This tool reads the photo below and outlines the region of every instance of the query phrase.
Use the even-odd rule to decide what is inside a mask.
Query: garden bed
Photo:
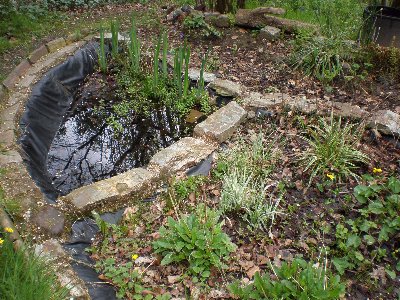
[[[318,118],[299,115],[293,117],[290,112],[281,114],[275,119],[257,119],[242,126],[225,150],[221,151],[208,177],[198,176],[172,180],[167,190],[153,202],[127,208],[119,225],[109,225],[97,219],[101,231],[90,250],[103,279],[118,287],[119,294],[129,299],[139,292],[143,295],[170,295],[177,298],[189,296],[200,299],[233,299],[232,283],[239,281],[241,286],[253,282],[257,272],[271,276],[272,280],[277,280],[278,268],[286,264],[293,265],[295,260],[303,258],[316,264],[315,268],[327,268],[340,275],[343,286],[334,292],[339,287],[332,283],[329,299],[338,299],[340,295],[348,299],[380,298],[395,299],[400,287],[396,277],[396,266],[398,258],[398,232],[391,238],[377,239],[383,229],[380,217],[391,218],[390,205],[383,205],[389,210],[368,212],[358,192],[364,189],[356,186],[386,186],[389,177],[397,173],[399,167],[400,151],[392,141],[374,140],[367,131],[362,136],[360,150],[372,159],[369,163],[356,170],[356,175],[365,178],[358,183],[355,179],[341,182],[339,170],[319,173],[309,184],[309,178],[298,164],[299,155],[308,149],[307,143],[302,137],[307,136],[309,125],[318,125]],[[179,226],[170,222],[171,217],[182,226],[194,226],[188,235],[195,239],[196,230],[210,230],[203,239],[214,237],[216,245],[202,250],[197,261],[193,248],[185,249],[187,241],[184,236],[173,234],[180,231]],[[317,291],[324,279],[317,269],[321,277],[316,276],[310,286],[304,281],[294,283],[294,290],[287,295],[288,299],[298,299],[303,287],[309,296]],[[253,187],[256,193],[263,195],[260,205],[251,209],[246,207],[245,202],[250,201],[251,193],[240,190]],[[231,192],[236,197],[247,197],[238,209],[226,208],[226,199]],[[203,259],[210,263],[209,251],[218,253],[218,262],[205,273]],[[261,298],[244,293],[237,299],[255,299],[268,298],[275,299],[272,290],[268,296],[258,291]],[[237,248],[232,248],[229,255],[229,246],[221,236],[216,237],[221,220],[222,231]],[[378,201],[385,201],[380,196],[393,191],[392,197],[397,197],[399,180],[395,188],[378,192]],[[218,217],[212,222],[213,217],[202,214],[202,205],[208,206]],[[360,224],[367,221],[377,225],[376,229],[360,231]],[[205,222],[207,229],[193,223],[182,223],[189,213],[194,218],[191,222]],[[186,251],[193,253],[179,264],[179,254]],[[242,168],[247,179],[241,181],[240,172],[235,166]],[[172,257],[166,258],[165,253],[174,253]],[[236,179],[231,172],[239,172]],[[182,242],[182,250],[175,249]],[[254,213],[246,215],[247,209]],[[264,178],[261,183],[255,178]],[[370,241],[367,232],[374,241]]]

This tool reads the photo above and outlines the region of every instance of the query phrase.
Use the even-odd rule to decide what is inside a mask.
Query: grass
[[[361,139],[361,135],[364,127],[353,124],[342,124],[341,118],[335,119],[332,114],[328,122],[324,117],[320,119],[318,124],[310,126],[307,133],[307,136],[303,136],[303,140],[308,144],[307,149],[300,153],[299,157],[300,163],[304,168],[304,172],[310,172],[309,186],[317,175],[325,179],[330,174],[342,180],[352,177],[358,181],[359,177],[354,171],[358,168],[357,164],[367,163],[369,159],[367,155],[358,150],[358,145]]]
[[[14,251],[12,243],[6,235],[5,231],[1,229],[4,233],[2,238],[3,242],[0,246],[0,291],[1,299],[18,300],[35,300],[39,299],[44,300],[53,300],[68,299],[68,290],[60,285],[57,280],[56,276],[49,265],[49,263],[38,257],[31,251],[27,249],[24,250],[20,249]]]

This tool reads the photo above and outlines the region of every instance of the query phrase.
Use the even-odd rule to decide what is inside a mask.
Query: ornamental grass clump
[[[25,249],[21,248],[15,249],[9,235],[13,233],[12,228],[0,228],[0,299],[31,300],[56,300],[69,299],[69,292],[67,288],[60,285],[52,268],[51,263],[37,256],[29,249]]]
[[[335,119],[332,114],[328,122],[325,118],[319,119],[319,124],[310,126],[308,132],[302,138],[307,144],[307,149],[299,154],[299,161],[301,166],[304,167],[304,171],[310,173],[309,186],[317,175],[325,178],[326,174],[335,173],[339,181],[352,177],[358,181],[360,177],[354,171],[358,168],[358,164],[366,164],[369,160],[368,156],[359,150],[358,147],[363,129],[363,127],[347,123],[343,125],[341,118]]]

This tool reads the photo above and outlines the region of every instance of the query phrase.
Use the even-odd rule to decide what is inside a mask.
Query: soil
[[[271,195],[277,195],[273,183],[285,181],[287,191],[280,208],[284,213],[279,216],[269,236],[266,232],[251,235],[235,216],[226,217],[224,229],[238,246],[226,270],[222,274],[214,269],[207,284],[211,289],[201,294],[200,299],[227,299],[231,298],[224,285],[236,279],[248,282],[253,278],[255,269],[268,273],[270,260],[276,263],[292,259],[297,255],[315,259],[325,247],[332,245],[335,238],[333,233],[322,234],[321,227],[327,225],[334,227],[338,222],[353,217],[355,207],[354,198],[349,205],[344,195],[352,192],[358,182],[350,180],[347,184],[338,184],[340,192],[336,195],[331,191],[320,192],[316,187],[307,188],[307,178],[296,163],[296,154],[306,145],[299,137],[301,130],[295,125],[296,119],[293,112],[281,112],[273,119],[264,119],[245,124],[231,143],[238,139],[250,140],[255,131],[273,131],[276,136],[284,137],[286,141],[280,161],[271,177]],[[192,67],[199,67],[202,55],[209,52],[208,71],[216,72],[219,77],[239,82],[253,91],[266,92],[278,92],[356,104],[368,110],[391,109],[400,113],[400,84],[384,80],[372,72],[359,87],[346,87],[341,82],[333,84],[331,93],[320,83],[293,70],[287,63],[287,58],[290,54],[292,35],[273,42],[265,42],[253,31],[234,27],[222,30],[222,39],[207,39],[196,33],[183,32],[181,24],[167,24],[165,17],[166,10],[158,10],[154,13],[168,29],[170,47],[180,45],[186,37],[192,49]],[[198,286],[187,277],[180,281],[168,276],[176,276],[184,273],[184,265],[159,266],[160,258],[152,259],[151,241],[157,238],[160,225],[165,224],[167,216],[173,216],[175,212],[166,207],[165,194],[153,202],[147,205],[140,221],[129,229],[127,238],[139,244],[133,248],[121,247],[121,240],[113,236],[108,239],[109,254],[96,254],[91,257],[96,260],[112,255],[119,264],[131,260],[132,250],[148,261],[137,264],[145,271],[143,284],[159,294],[167,291],[177,298],[198,293]],[[92,97],[89,102],[78,102],[68,119],[69,125],[59,130],[79,128],[66,143],[76,142],[83,143],[100,132],[101,138],[92,146],[104,149],[113,149],[113,135],[101,121],[88,118],[93,109],[93,103],[111,91],[98,90],[99,78],[93,75],[82,88],[81,94]],[[371,157],[371,162],[358,170],[358,174],[371,173],[373,167],[381,168],[384,176],[399,175],[400,148],[397,139],[378,136],[371,131],[366,131],[362,138],[360,148]],[[396,294],[400,287],[399,281],[392,280],[383,274],[372,280],[369,272],[362,273],[347,271],[344,277],[347,283],[346,299],[397,299]],[[138,15],[148,10],[148,6],[135,4],[108,6],[91,11],[90,16],[81,12],[70,12],[72,22],[90,21],[117,15],[128,15],[133,8]],[[216,207],[221,191],[221,183],[213,178],[185,200],[183,205],[188,209],[195,207],[202,201],[212,207]],[[81,166],[78,173],[89,177],[80,177],[71,170],[69,174],[81,182],[69,182],[66,191],[72,186],[111,176],[116,172],[111,165],[100,166],[92,173],[84,163],[86,157],[84,152],[71,166]],[[21,47],[2,55],[0,73],[9,72],[28,52],[26,47]],[[161,27],[143,26],[139,25],[139,34],[145,49],[152,45]],[[53,156],[62,154],[57,147],[65,147],[60,138],[56,138],[53,149],[50,154],[54,177],[67,157],[72,158],[75,153],[68,153],[58,162]],[[120,168],[136,167],[147,160],[136,157]],[[45,38],[31,41],[33,47],[60,35],[58,31]],[[116,150],[122,157],[131,151],[130,143],[121,148],[119,144]],[[385,246],[389,249],[400,248],[397,236]],[[310,116],[299,116],[305,125],[314,121]],[[132,137],[135,131],[127,130],[126,134]],[[389,258],[384,263],[393,265],[394,261]],[[128,21],[124,20],[122,25],[126,30]],[[101,243],[101,235],[94,245]],[[146,134],[146,124],[141,131]],[[114,159],[112,165],[118,165]],[[139,127],[144,125],[137,121]],[[106,279],[103,273],[100,278]],[[60,183],[65,179],[59,178]]]
[[[242,283],[252,281],[255,271],[270,273],[270,262],[278,266],[284,261],[292,261],[296,256],[316,260],[323,255],[325,249],[335,249],[335,228],[337,224],[355,217],[357,206],[355,199],[346,199],[345,194],[351,194],[357,183],[354,179],[344,183],[339,183],[334,187],[340,190],[336,195],[332,190],[319,191],[314,184],[307,188],[308,178],[295,161],[298,152],[306,147],[304,140],[300,138],[300,130],[290,114],[282,113],[275,118],[254,120],[242,126],[226,147],[233,147],[238,140],[250,145],[255,134],[262,132],[271,140],[283,138],[281,157],[273,173],[267,178],[268,194],[275,200],[278,196],[277,182],[285,182],[286,192],[278,207],[283,214],[279,214],[271,232],[250,232],[237,215],[224,216],[224,230],[238,247],[227,263],[227,269],[222,271],[212,270],[210,279],[206,281],[207,288],[200,288],[201,292],[199,299],[233,299],[226,287],[231,283],[239,279]],[[166,224],[169,216],[175,217],[177,213],[191,212],[201,203],[206,203],[209,207],[217,209],[222,186],[212,169],[207,179],[196,191],[191,193],[175,207],[171,209],[168,199],[176,194],[172,188],[162,194],[152,203],[145,203],[141,206],[126,208],[122,223],[128,235],[118,236],[119,230],[107,237],[107,252],[101,251],[93,253],[92,258],[96,260],[111,256],[117,260],[117,265],[131,261],[131,256],[134,252],[141,258],[136,261],[137,270],[143,271],[142,284],[156,294],[170,293],[174,297],[182,297],[193,296],[199,292],[199,285],[192,281],[191,277],[182,276],[185,271],[185,264],[160,265],[160,257],[154,256],[151,243],[159,237],[159,227]],[[349,271],[341,278],[347,285],[345,299],[397,299],[400,283],[382,274],[375,279],[371,279],[372,269],[361,272]],[[372,174],[372,166],[379,166],[383,171],[382,177],[399,173],[400,148],[393,140],[377,139],[371,136],[371,132],[364,132],[361,149],[372,158],[371,163],[356,170],[359,175],[367,173]],[[395,238],[381,246],[391,253],[400,246],[399,239]],[[397,263],[388,255],[383,262],[373,264],[374,271],[388,264],[393,266]],[[99,235],[94,244],[94,248],[101,249],[103,237]],[[306,124],[315,122],[315,117],[299,116]],[[100,278],[108,280],[105,275],[101,273]],[[329,232],[321,228],[333,228]]]

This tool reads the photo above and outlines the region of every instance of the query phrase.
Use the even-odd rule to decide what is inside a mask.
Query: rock
[[[285,13],[285,10],[279,8],[263,7],[253,9],[239,9],[235,17],[236,21],[235,20],[236,25],[248,28],[262,28],[266,26],[274,26],[279,28],[287,32],[291,33],[295,32],[299,29],[302,28],[314,31],[317,31],[317,27],[313,25],[293,20],[281,18],[271,15],[281,15]]]
[[[157,172],[161,172],[165,174],[170,175],[179,171],[184,171],[197,164],[201,161],[205,159],[215,150],[216,146],[209,144],[202,140],[190,137],[186,137],[166,148],[160,151],[153,156],[148,165],[148,169]]]
[[[201,117],[205,116],[204,113],[201,112],[193,109],[191,109],[187,117],[186,118],[186,122],[192,124],[197,122]]]
[[[194,134],[195,136],[213,140],[219,143],[223,142],[230,138],[233,134],[242,121],[245,120],[247,114],[245,110],[239,105],[233,101],[228,104],[212,114],[207,119],[196,126],[194,130]]]
[[[316,100],[310,99],[308,99],[304,97],[293,97],[295,98],[291,98],[284,104],[287,106],[291,109],[293,110],[297,110],[304,113],[308,114],[317,111],[317,104]]]
[[[61,245],[58,241],[54,239],[51,239],[46,241],[42,244],[38,245],[35,246],[35,254],[38,256],[44,257],[50,259],[64,258],[67,257],[67,253],[64,250]]]
[[[281,33],[281,30],[278,28],[270,26],[266,26],[261,29],[259,34],[261,38],[265,39],[270,41],[275,40],[279,38]]]
[[[216,27],[221,28],[227,28],[231,27],[232,24],[230,19],[227,15],[223,14],[224,15],[220,15],[212,19],[211,20],[211,24]]]
[[[198,81],[200,78],[200,71],[199,69],[191,68],[188,71],[188,75],[190,80],[194,81]],[[203,73],[203,78],[205,83],[209,83],[214,81],[216,79],[216,75],[212,73],[204,72]]]
[[[64,228],[65,218],[64,214],[55,208],[49,205],[47,205],[40,208],[38,212],[34,215],[33,220],[34,223],[47,233],[52,236],[58,236],[63,232]]]
[[[90,211],[95,206],[115,205],[117,201],[120,201],[126,203],[127,200],[135,200],[135,197],[144,196],[150,196],[152,193],[152,185],[159,175],[142,168],[136,168],[104,180],[99,181],[89,185],[81,187],[73,191],[69,194],[61,198],[62,201],[70,202],[78,209],[85,212]]]
[[[367,122],[367,127],[370,128],[374,128],[381,132],[382,133],[388,135],[400,136],[400,115],[393,112],[389,110],[380,110],[370,117],[370,118]]]
[[[213,21],[219,16],[222,15],[218,12],[205,12],[204,15],[205,22],[209,23],[209,24],[213,25]]]
[[[184,15],[185,14],[180,8],[178,9],[177,9],[173,11],[169,14],[167,15],[166,20],[169,22],[173,22],[173,23],[177,21],[180,17]]]
[[[186,4],[181,7],[181,11],[185,13],[190,13],[193,9],[190,5]]]
[[[290,99],[290,96],[286,94],[280,93],[271,93],[263,95],[263,94],[255,92],[251,92],[248,96],[243,99],[243,102],[247,110],[257,111],[259,109],[271,109],[275,108]]]
[[[118,32],[118,41],[122,42],[129,41],[129,37],[125,36]],[[107,40],[111,40],[112,38],[112,33],[108,32],[104,33],[104,39]],[[99,41],[100,39],[100,35],[99,35],[94,38]]]
[[[216,94],[220,95],[221,96],[232,97],[236,97],[242,94],[242,88],[240,84],[227,80],[219,79],[217,79],[210,83],[209,87],[214,90],[215,90]]]
[[[60,49],[66,46],[66,40],[65,42],[64,38],[59,38],[54,40],[53,40],[47,43],[46,45],[48,52],[55,52]]]
[[[1,154],[0,155],[0,167],[3,167],[11,163],[21,163],[22,161],[22,159],[20,155],[17,151],[11,151]]]
[[[331,105],[332,110],[330,108],[327,113],[329,113],[329,115],[333,109],[334,115],[345,117],[360,119],[366,117],[368,113],[368,112],[360,108],[360,106],[356,105],[352,105],[351,103],[341,102],[337,102],[333,101],[332,100]]]
[[[3,84],[8,90],[12,90],[17,82],[18,82],[20,77],[26,74],[26,72],[30,69],[31,65],[28,60],[24,59],[20,63],[17,67],[15,67],[13,71],[9,74],[3,82]]]
[[[266,14],[283,15],[285,12],[285,10],[280,8],[266,7],[261,7],[253,9],[239,9],[237,12],[235,17],[236,21],[235,20],[236,25],[245,27],[256,28],[261,28],[269,24],[265,24],[264,15]]]
[[[48,54],[48,50],[46,46],[44,45],[42,45],[42,46],[33,51],[29,56],[28,59],[32,65],[33,64],[36,63],[39,59]]]

